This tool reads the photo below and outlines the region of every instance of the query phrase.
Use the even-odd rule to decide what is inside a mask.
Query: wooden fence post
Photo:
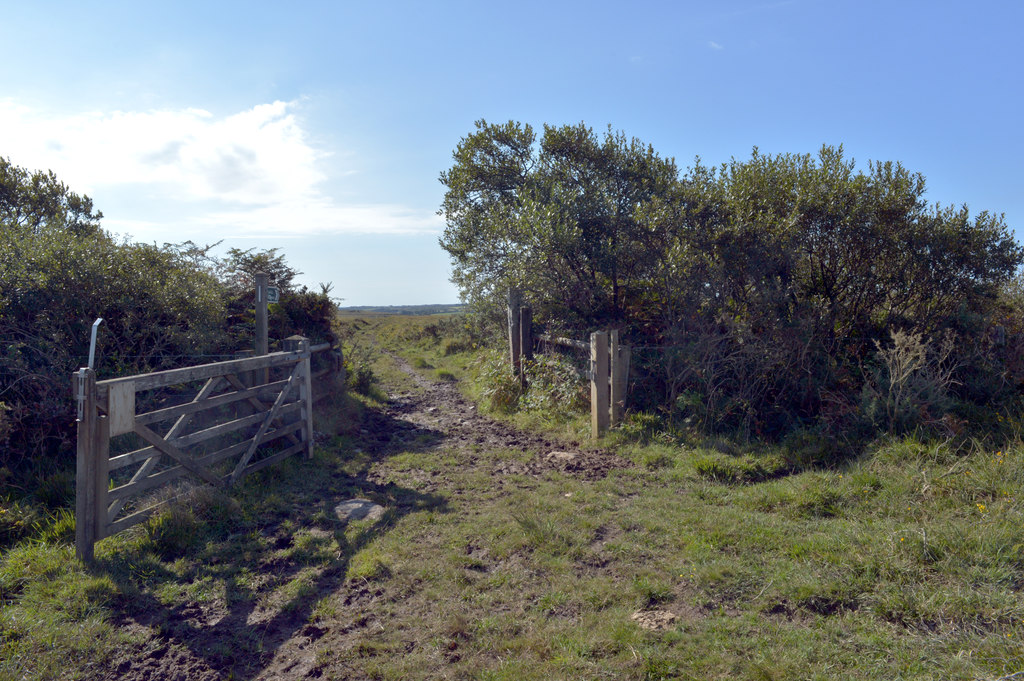
[[[258,272],[254,274],[255,282],[255,339],[254,348],[256,357],[268,354],[269,348],[268,323],[268,273]],[[263,369],[261,379],[261,383],[269,383],[269,369]]]
[[[299,386],[299,395],[302,405],[300,413],[304,424],[306,458],[313,458],[314,445],[313,410],[312,377],[310,343],[309,338],[303,338],[299,343],[299,351],[302,356],[302,380]]]
[[[616,425],[621,421],[624,404],[624,385],[622,381],[623,375],[621,369],[621,363],[619,337],[619,329],[610,331],[609,338],[610,362],[610,378],[611,382],[610,391],[610,425]]]
[[[76,555],[82,561],[89,562],[93,561],[96,537],[97,443],[97,407],[95,371],[89,368],[83,368],[74,375],[74,396],[77,402],[78,413],[77,428],[76,493],[76,533],[75,537]]]
[[[520,322],[519,329],[521,358],[519,374],[522,388],[526,389],[526,374],[522,367],[522,360],[532,360],[533,356],[532,313],[531,307],[523,307],[520,311]]]
[[[591,414],[592,436],[596,440],[607,431],[609,423],[609,371],[608,336],[606,332],[599,331],[591,334],[590,340],[591,350]]]
[[[508,296],[508,314],[510,349],[510,361],[512,370],[517,377],[522,376],[521,353],[520,317],[521,293],[517,290],[510,288]]]

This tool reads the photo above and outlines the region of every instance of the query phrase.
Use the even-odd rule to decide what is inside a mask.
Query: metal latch
[[[83,420],[84,416],[85,390],[86,374],[87,369],[83,367],[79,369],[78,376],[77,410],[77,421],[80,422]]]

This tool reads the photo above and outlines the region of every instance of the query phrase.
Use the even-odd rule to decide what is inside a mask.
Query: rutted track
[[[311,624],[309,608],[284,609],[274,603],[274,589],[299,573],[303,565],[273,556],[273,551],[265,553],[250,569],[260,575],[250,601],[241,605],[220,599],[185,602],[167,606],[143,591],[144,604],[126,602],[120,624],[130,630],[147,632],[149,640],[143,647],[123,650],[97,678],[133,681],[148,679],[294,679],[319,678],[318,651],[350,649],[369,628],[385,626],[375,613],[377,605],[396,596],[366,581],[345,579],[345,563],[318,568],[314,580],[315,594],[304,599],[309,604],[328,597],[337,608],[334,617]],[[370,494],[389,495],[394,488],[394,473],[387,464],[388,457],[406,451],[435,452],[453,458],[461,468],[492,474],[498,488],[517,476],[542,476],[558,472],[588,480],[605,477],[611,469],[631,466],[629,461],[602,450],[588,450],[524,431],[479,414],[453,383],[426,379],[400,357],[389,353],[405,379],[398,385],[385,385],[389,398],[381,410],[367,410],[354,445],[373,460],[356,486]],[[456,473],[415,471],[408,474],[415,480],[419,499],[461,496]],[[295,508],[296,525],[309,518],[328,499],[340,500],[338,489],[353,484],[336,473],[337,488],[310,488],[307,508]],[[293,538],[279,526],[263,529],[274,545],[288,546]],[[395,509],[411,513],[411,503],[406,497],[395,497]],[[237,650],[237,641],[258,640],[251,650]],[[512,450],[516,456],[493,456],[492,452]]]

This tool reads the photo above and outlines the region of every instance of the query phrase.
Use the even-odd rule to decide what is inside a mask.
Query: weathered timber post
[[[618,370],[615,375],[619,385],[619,394],[621,397],[621,404],[619,416],[620,421],[624,414],[624,410],[628,386],[631,358],[631,347],[620,345],[618,357]]]
[[[268,326],[268,273],[258,272],[254,274],[255,282],[255,337],[254,350],[256,356],[263,356],[267,354],[269,349]],[[269,368],[262,370],[262,383],[269,383]]]
[[[590,340],[591,356],[591,414],[592,436],[596,440],[607,431],[609,423],[609,367],[608,336],[606,332],[599,331],[591,334]]]
[[[301,364],[299,386],[299,397],[301,404],[299,417],[303,423],[303,439],[307,458],[311,458],[313,454],[314,439],[313,434],[313,399],[310,342],[307,338],[298,335],[294,335],[282,341],[284,352],[300,352]]]
[[[239,372],[237,376],[240,382],[246,387],[251,388],[256,385],[256,377],[255,372]],[[254,356],[255,350],[251,349],[244,350],[237,351],[233,354],[235,359],[242,359]]]
[[[96,499],[97,457],[96,447],[97,443],[98,417],[95,372],[89,368],[83,368],[73,375],[74,396],[77,402],[77,449],[76,472],[76,532],[75,536],[76,556],[84,562],[92,562],[94,555],[93,550],[97,535]]]
[[[306,437],[306,458],[313,458],[314,448],[313,406],[312,378],[310,340],[304,337],[300,343],[299,351],[302,355],[303,377],[299,392],[302,403],[301,415],[305,423],[304,429]]]
[[[522,376],[521,353],[520,320],[521,293],[515,289],[510,289],[508,297],[508,314],[510,349],[510,362],[512,370],[517,377]]]
[[[526,389],[526,374],[522,367],[522,360],[533,360],[532,310],[530,307],[523,307],[520,311],[520,322],[519,329],[521,358],[519,375],[522,389]]]
[[[621,421],[624,404],[624,386],[622,379],[620,349],[619,339],[620,335],[619,330],[615,329],[609,332],[610,370],[610,421],[611,425],[616,425]]]

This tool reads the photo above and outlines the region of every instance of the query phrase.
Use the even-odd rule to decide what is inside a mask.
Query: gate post
[[[522,376],[521,354],[520,319],[521,293],[515,289],[510,289],[508,296],[508,314],[510,350],[510,361],[512,370],[515,376],[519,377]]]
[[[531,307],[522,307],[520,310],[520,323],[519,327],[520,345],[520,362],[519,373],[521,388],[525,390],[527,382],[525,369],[521,363],[533,359],[532,313]]]
[[[77,404],[78,415],[77,423],[76,497],[75,516],[76,520],[75,533],[76,557],[83,562],[92,562],[94,555],[94,545],[97,538],[96,496],[97,488],[97,441],[98,421],[95,371],[90,368],[83,368],[73,375],[74,394]]]
[[[304,422],[303,430],[305,434],[306,458],[312,458],[314,446],[313,411],[312,377],[310,343],[309,338],[301,338],[298,349],[302,356],[302,377],[299,389],[299,395],[302,403],[301,416]]]
[[[268,321],[268,284],[269,274],[257,271],[254,276],[255,280],[255,336],[254,349],[256,357],[268,354],[269,348]],[[269,367],[259,372],[255,380],[264,384],[269,382]]]
[[[591,416],[592,438],[597,439],[607,431],[609,423],[609,372],[608,333],[601,331],[591,333],[590,341],[591,351]]]
[[[626,372],[629,360],[629,350],[620,345],[620,333],[617,329],[611,331],[609,345],[610,354],[611,402],[611,424],[616,425],[621,422],[624,410],[626,381]]]

